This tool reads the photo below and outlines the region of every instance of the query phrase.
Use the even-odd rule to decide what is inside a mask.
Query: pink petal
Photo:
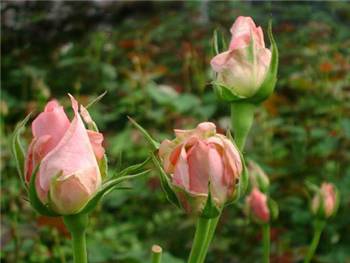
[[[194,130],[186,130],[174,129],[174,133],[175,133],[177,139],[181,141],[182,141],[188,138],[192,135]]]
[[[214,123],[210,122],[205,122],[198,124],[195,130],[195,135],[202,138],[206,138],[210,136],[212,136],[216,134],[216,127]]]
[[[204,194],[208,194],[209,171],[210,166],[209,161],[209,148],[206,144],[199,140],[188,152],[187,161],[188,159],[190,186],[190,191],[194,193]]]
[[[327,216],[331,216],[334,210],[336,203],[336,196],[333,185],[329,183],[323,183],[321,187],[321,191],[323,195],[324,200],[324,204],[325,212]]]
[[[249,195],[247,200],[248,200],[249,205],[254,216],[258,219],[264,222],[268,222],[270,215],[269,210],[267,204],[267,197],[256,188],[254,188],[250,195]]]
[[[59,143],[42,161],[40,168],[40,185],[45,191],[49,190],[51,179],[62,172],[65,175],[73,174],[80,170],[83,170],[92,167],[98,167],[98,165],[87,132],[80,116],[77,111],[78,110],[77,103],[73,97],[71,97],[73,107],[75,114],[75,116],[69,128]],[[97,181],[101,180],[99,172]]]
[[[82,117],[86,124],[93,124],[94,122],[91,117],[87,109],[82,105],[81,105],[80,109],[80,113]]]
[[[98,161],[102,159],[105,153],[105,150],[102,144],[104,138],[102,133],[97,132],[89,130],[87,130],[88,136],[93,149],[95,155]]]
[[[214,71],[218,73],[222,72],[222,71],[228,67],[228,62],[232,55],[231,56],[231,51],[227,51],[222,53],[221,53],[217,55],[213,58],[212,59],[210,63]]]
[[[174,173],[172,179],[172,181],[174,184],[187,191],[190,191],[190,189],[189,168],[187,160],[187,155],[184,147],[182,147],[181,150],[178,160],[176,164]]]
[[[95,167],[88,167],[84,169],[77,171],[73,174],[68,175],[59,177],[58,179],[51,184],[50,193],[51,200],[53,204],[55,211],[61,214],[73,214],[79,211],[90,199],[97,190],[100,185],[99,176],[99,170]]]
[[[246,35],[242,35],[238,37],[234,38],[231,39],[229,46],[229,50],[233,50],[246,48],[249,44],[251,40],[251,35],[247,34]]]
[[[250,33],[251,29],[257,28],[252,18],[250,17],[239,16],[234,23],[231,28],[230,31],[233,38],[241,35],[248,34]]]
[[[49,135],[51,138],[49,144],[47,144],[45,150],[44,155],[53,149],[59,142],[62,138],[65,133],[68,129],[70,125],[69,119],[67,117],[64,111],[62,106],[60,106],[56,100],[53,100],[48,103],[45,108],[45,111],[39,114],[37,118],[33,121],[32,126],[32,131],[34,138],[39,138],[43,136]]]
[[[223,136],[222,135],[222,140],[224,144],[224,155],[229,164],[233,171],[236,177],[238,177],[241,173],[243,169],[242,161],[239,152],[231,141]]]
[[[170,155],[175,146],[176,146],[174,142],[166,139],[167,140],[162,141],[162,142],[159,148],[158,154],[160,158],[163,162],[163,165],[165,172],[169,173],[173,173],[173,165],[170,161]]]
[[[211,145],[209,149],[208,156],[208,170],[210,179],[210,183],[211,193],[214,199],[220,204],[224,204],[226,200],[226,198],[228,194],[227,192],[229,188],[227,184],[224,179],[224,166],[223,162],[222,157],[218,151],[215,146]]]
[[[265,48],[264,36],[262,28],[260,26],[258,27],[253,31],[254,33],[255,41],[256,41],[258,46],[261,48]]]
[[[31,143],[28,150],[26,159],[25,164],[25,176],[26,182],[30,183],[29,182],[32,175],[33,171],[39,163],[42,158],[44,158],[44,157],[49,150],[51,146],[50,142],[52,137],[49,135],[45,135],[43,136],[38,138],[34,138]]]

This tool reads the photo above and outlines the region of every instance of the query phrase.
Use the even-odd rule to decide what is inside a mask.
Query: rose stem
[[[162,252],[162,248],[161,247],[157,245],[153,245],[151,250],[152,252],[152,263],[161,263]]]
[[[316,250],[319,243],[320,237],[325,226],[325,221],[316,220],[315,222],[314,233],[313,239],[311,243],[306,257],[304,261],[304,263],[309,263],[311,260]]]

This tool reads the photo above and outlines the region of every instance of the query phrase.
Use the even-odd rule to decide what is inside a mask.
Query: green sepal
[[[340,204],[340,193],[338,189],[334,184],[333,187],[334,185],[335,196],[336,200],[334,210],[331,216],[332,217],[333,217],[337,214]]]
[[[247,190],[249,183],[249,177],[248,170],[245,164],[245,162],[243,158],[243,156],[241,156],[242,164],[243,167],[241,175],[239,179],[238,185],[236,187],[235,194],[233,199],[232,202],[237,202],[240,198],[244,196]]]
[[[151,150],[154,151],[158,149],[160,145],[159,142],[155,141],[147,131],[133,119],[132,118],[128,116],[129,121],[141,132],[147,141],[150,145],[151,146]]]
[[[214,92],[219,99],[219,100],[227,102],[231,102],[238,101],[246,100],[247,98],[243,96],[241,96],[237,94],[232,90],[220,84],[215,81],[212,82],[212,83],[214,90]]]
[[[16,167],[21,181],[25,189],[27,189],[28,188],[26,183],[25,182],[24,166],[25,162],[25,152],[24,148],[21,143],[20,138],[21,133],[23,129],[27,123],[31,115],[31,113],[25,117],[25,119],[20,122],[16,127],[13,133],[11,142],[11,146],[12,154],[15,160]]]
[[[232,203],[237,202],[246,192],[248,188],[249,184],[249,173],[246,164],[245,159],[242,153],[239,149],[234,140],[232,137],[230,130],[227,130],[226,137],[230,139],[230,140],[234,145],[236,149],[239,153],[241,159],[242,165],[242,172],[240,176],[238,184],[236,187],[234,195],[232,199],[232,201],[227,203],[228,205]]]
[[[39,214],[51,217],[55,217],[60,215],[51,210],[48,206],[43,204],[39,198],[38,198],[35,185],[36,178],[40,165],[37,165],[32,174],[30,179],[29,186],[29,193],[28,191],[29,196],[29,200],[31,204],[31,205]]]
[[[108,174],[108,159],[106,154],[104,154],[101,160],[98,161],[98,164],[100,172],[102,178],[106,178]],[[104,92],[92,101],[85,107],[86,110],[97,102],[99,101],[106,95],[107,91]],[[92,122],[86,124],[89,130],[91,130],[95,132],[99,132],[99,130],[95,122],[92,119]]]
[[[267,73],[265,79],[255,95],[248,99],[250,101],[255,103],[259,103],[265,100],[271,95],[274,90],[276,83],[277,79],[278,63],[278,49],[272,33],[272,22],[270,19],[268,29],[268,36],[270,41],[271,47],[270,46],[271,52],[271,60],[268,72]]]
[[[84,107],[87,109],[92,106],[99,101],[107,94],[107,90],[105,91],[100,95],[94,99],[87,105]]]
[[[316,185],[307,180],[306,182],[305,180],[305,186],[311,191],[317,193],[319,191],[319,187]]]
[[[268,206],[270,214],[270,222],[271,220],[275,220],[277,219],[279,214],[279,210],[277,202],[272,199],[273,198],[268,197]]]
[[[219,216],[221,212],[221,209],[218,208],[213,199],[211,195],[211,191],[209,190],[208,193],[208,195],[206,203],[200,215],[200,217],[206,218],[208,219],[215,218]],[[208,185],[208,190],[209,188],[210,190],[210,182]]]
[[[88,202],[78,213],[78,214],[85,213],[90,213],[98,204],[102,197],[106,195],[106,194],[114,189],[121,183],[127,180],[137,178],[146,174],[150,172],[147,170],[137,174],[119,177],[115,179],[112,179],[107,181],[102,185],[101,189],[96,192],[95,194]]]
[[[162,188],[166,195],[166,197],[170,203],[174,204],[177,207],[181,209],[183,207],[182,206],[175,192],[167,175],[163,169],[162,166],[157,158],[154,153],[151,153],[152,160],[154,164],[158,170],[160,175],[160,180]]]
[[[126,168],[120,172],[113,176],[114,178],[119,177],[126,176],[128,174],[133,174],[140,171],[151,159],[151,157],[147,157],[143,162],[138,164],[132,165]]]
[[[106,154],[105,153],[103,157],[98,163],[98,164],[100,172],[102,178],[106,178],[108,175],[108,159]]]
[[[224,35],[220,30],[216,29],[215,29],[213,33],[212,44],[212,52],[214,56],[219,54],[227,50],[227,44]]]

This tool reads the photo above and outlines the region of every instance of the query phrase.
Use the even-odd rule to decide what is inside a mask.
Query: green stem
[[[210,223],[210,219],[199,217],[197,221],[195,234],[193,242],[192,247],[188,261],[188,263],[200,263],[200,261],[202,254],[201,254],[205,244],[207,236],[209,232]]]
[[[153,245],[152,248],[152,263],[161,263],[162,252],[162,248],[161,247],[157,245]]]
[[[247,136],[250,130],[253,123],[254,117],[254,112],[256,107],[254,104],[245,102],[235,102],[231,103],[231,120],[232,128],[234,135],[235,141],[240,151],[243,151]]]
[[[319,243],[320,237],[325,226],[326,222],[324,221],[317,220],[315,223],[314,230],[314,234],[313,239],[311,243],[306,257],[304,261],[304,263],[309,263],[314,255],[316,250]]]
[[[208,232],[207,237],[203,246],[203,248],[200,257],[199,263],[204,263],[209,246],[214,236],[217,224],[219,220],[220,216],[217,217],[212,219],[211,218],[209,224],[209,228]]]
[[[88,223],[88,215],[86,214],[78,214],[76,215],[64,216],[64,222],[70,232],[72,236],[73,255],[74,259],[74,263],[87,263],[86,237],[86,230]]]
[[[269,263],[270,261],[270,226],[267,222],[267,224],[262,225],[262,229],[263,247],[263,263]]]

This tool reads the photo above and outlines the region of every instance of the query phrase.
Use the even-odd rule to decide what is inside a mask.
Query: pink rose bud
[[[211,65],[213,69],[217,74],[216,84],[226,87],[239,97],[245,98],[253,96],[260,88],[268,72],[271,60],[271,51],[265,47],[264,36],[261,27],[257,27],[251,17],[245,17],[241,16],[237,18],[230,31],[232,36],[228,50],[215,56],[211,61]]]
[[[313,213],[316,214],[323,216],[327,218],[331,216],[336,212],[337,204],[337,197],[336,190],[334,185],[330,183],[323,183],[321,186],[319,193],[317,193],[314,197],[312,201],[311,208]]]
[[[72,214],[76,213],[85,205],[98,189],[101,184],[101,177],[98,163],[102,158],[104,154],[104,148],[102,147],[103,135],[100,133],[86,129],[79,113],[77,101],[71,96],[74,113],[73,121],[69,121],[62,106],[55,100],[50,101],[46,106],[44,112],[40,113],[36,119],[32,122],[32,130],[33,138],[28,150],[25,166],[26,181],[29,182],[34,169],[40,164],[35,183],[37,194],[42,203],[46,204],[50,202],[50,207],[56,212],[63,215]]]
[[[232,199],[234,195],[236,182],[239,178],[243,168],[240,155],[234,144],[226,136],[216,133],[216,127],[213,123],[207,122],[199,124],[194,130],[175,130],[176,137],[173,141],[165,140],[161,143],[159,150],[159,155],[163,163],[165,172],[171,174],[171,183],[182,191],[179,192],[179,198],[183,203],[184,207],[188,209],[188,204],[192,203],[192,209],[196,212],[200,212],[204,205],[208,195],[208,186],[210,181],[210,192],[215,204],[220,207],[228,200]],[[185,196],[194,198],[195,202],[190,201],[184,197],[183,193],[187,194]]]
[[[247,196],[246,201],[246,208],[249,216],[250,215],[256,222],[263,223],[267,223],[270,219],[270,213],[269,208],[267,202],[267,196],[261,192],[260,192],[258,188],[254,187],[251,193]]]

